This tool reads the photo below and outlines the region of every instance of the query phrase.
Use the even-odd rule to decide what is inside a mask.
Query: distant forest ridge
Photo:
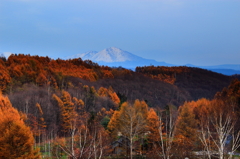
[[[72,86],[78,87],[80,83],[84,85],[94,86],[97,89],[102,86],[107,88],[111,87],[118,93],[127,97],[131,100],[140,99],[148,101],[150,105],[155,106],[159,105],[163,106],[169,103],[179,105],[187,100],[196,100],[203,97],[211,99],[214,95],[217,92],[228,86],[231,80],[239,77],[238,75],[232,76],[227,76],[203,69],[192,67],[181,66],[181,67],[148,66],[136,68],[135,72],[121,67],[115,67],[101,66],[89,60],[84,61],[80,58],[67,60],[57,59],[55,60],[48,57],[43,57],[18,54],[20,55],[11,55],[8,59],[4,58],[0,59],[1,75],[1,80],[0,89],[5,93],[9,94],[17,88],[29,83],[35,84],[41,87],[47,86],[57,89],[67,89]]]

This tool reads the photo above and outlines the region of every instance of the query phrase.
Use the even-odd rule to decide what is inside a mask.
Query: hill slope
[[[88,60],[83,62],[82,59],[62,60],[58,59],[54,60],[47,57],[42,57],[26,55],[11,55],[6,62],[0,60],[0,70],[1,78],[0,89],[5,93],[14,93],[14,91],[26,84],[32,83],[40,87],[46,87],[59,90],[67,90],[73,87],[78,88],[80,84],[83,85],[94,86],[96,90],[103,86],[104,88],[112,87],[114,91],[118,93],[122,96],[126,96],[128,100],[142,99],[148,101],[148,104],[155,107],[159,106],[163,107],[167,104],[171,103],[177,106],[181,105],[184,101],[189,100],[197,99],[205,97],[211,99],[217,91],[221,91],[223,88],[228,86],[233,77],[226,76],[202,69],[189,67],[156,67],[152,66],[146,67],[137,67],[136,72],[121,68],[111,68],[103,66],[99,66],[98,64]]]
[[[236,77],[231,77],[221,74],[210,71],[204,69],[192,67],[163,67],[157,66],[159,67],[148,66],[150,67],[138,67],[136,68],[136,72],[144,74],[149,77],[170,83],[176,86],[180,89],[186,91],[184,92],[188,92],[191,99],[189,100],[196,100],[203,97],[206,98],[210,99],[214,97],[215,93],[222,90],[223,88],[228,86],[231,80],[235,78]]]

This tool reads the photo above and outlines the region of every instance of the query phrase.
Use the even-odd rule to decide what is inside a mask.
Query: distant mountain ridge
[[[83,59],[84,60],[90,60],[94,62],[96,62],[101,65],[106,65],[112,67],[116,67],[121,66],[129,69],[133,69],[133,70],[138,66],[160,65],[163,66],[172,66],[174,65],[163,62],[158,62],[154,60],[148,59],[143,58],[138,56],[131,53],[115,47],[112,47],[108,48],[98,52],[96,51],[92,51],[80,54],[77,54],[66,58],[77,58],[79,57]]]
[[[212,70],[211,71],[219,73],[230,76],[232,75],[236,75],[236,74],[240,75],[240,70],[226,69],[209,69],[205,68],[208,70]]]
[[[99,64],[100,65],[105,65],[111,67],[118,67],[120,66],[125,68],[134,70],[138,66],[148,66],[152,65],[157,66],[180,66],[163,62],[159,62],[151,59],[146,59],[133,54],[127,51],[114,47],[110,47],[98,52],[99,51],[91,51],[84,53],[82,53],[67,57],[68,59],[71,58],[81,58],[84,60],[90,60]],[[188,64],[184,66],[192,67],[196,67],[205,69],[209,70],[226,75],[240,74],[240,65],[234,65],[230,64],[211,66],[197,66],[190,64]]]

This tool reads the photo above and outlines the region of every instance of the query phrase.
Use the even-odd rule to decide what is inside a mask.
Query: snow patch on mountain
[[[105,49],[99,52],[93,51],[80,54],[77,54],[71,57],[71,58],[75,58],[79,57],[83,59],[84,60],[88,60],[88,59],[95,62],[107,62],[111,63],[114,62],[118,62],[135,61],[144,60],[144,59],[140,57],[128,52],[115,47],[111,47],[106,49]]]
[[[79,58],[79,57],[83,59],[84,60],[91,59],[93,55],[94,56],[97,52],[98,53],[97,51],[91,51],[84,53],[76,54],[72,56],[66,57],[69,59]]]

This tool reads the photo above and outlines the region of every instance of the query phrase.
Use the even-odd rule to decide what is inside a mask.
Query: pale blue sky
[[[214,65],[221,64],[240,64],[240,0],[0,0],[0,53],[7,52],[20,53],[61,58],[79,53],[83,53],[87,51],[99,51],[112,46],[120,48],[142,57],[174,64]]]

